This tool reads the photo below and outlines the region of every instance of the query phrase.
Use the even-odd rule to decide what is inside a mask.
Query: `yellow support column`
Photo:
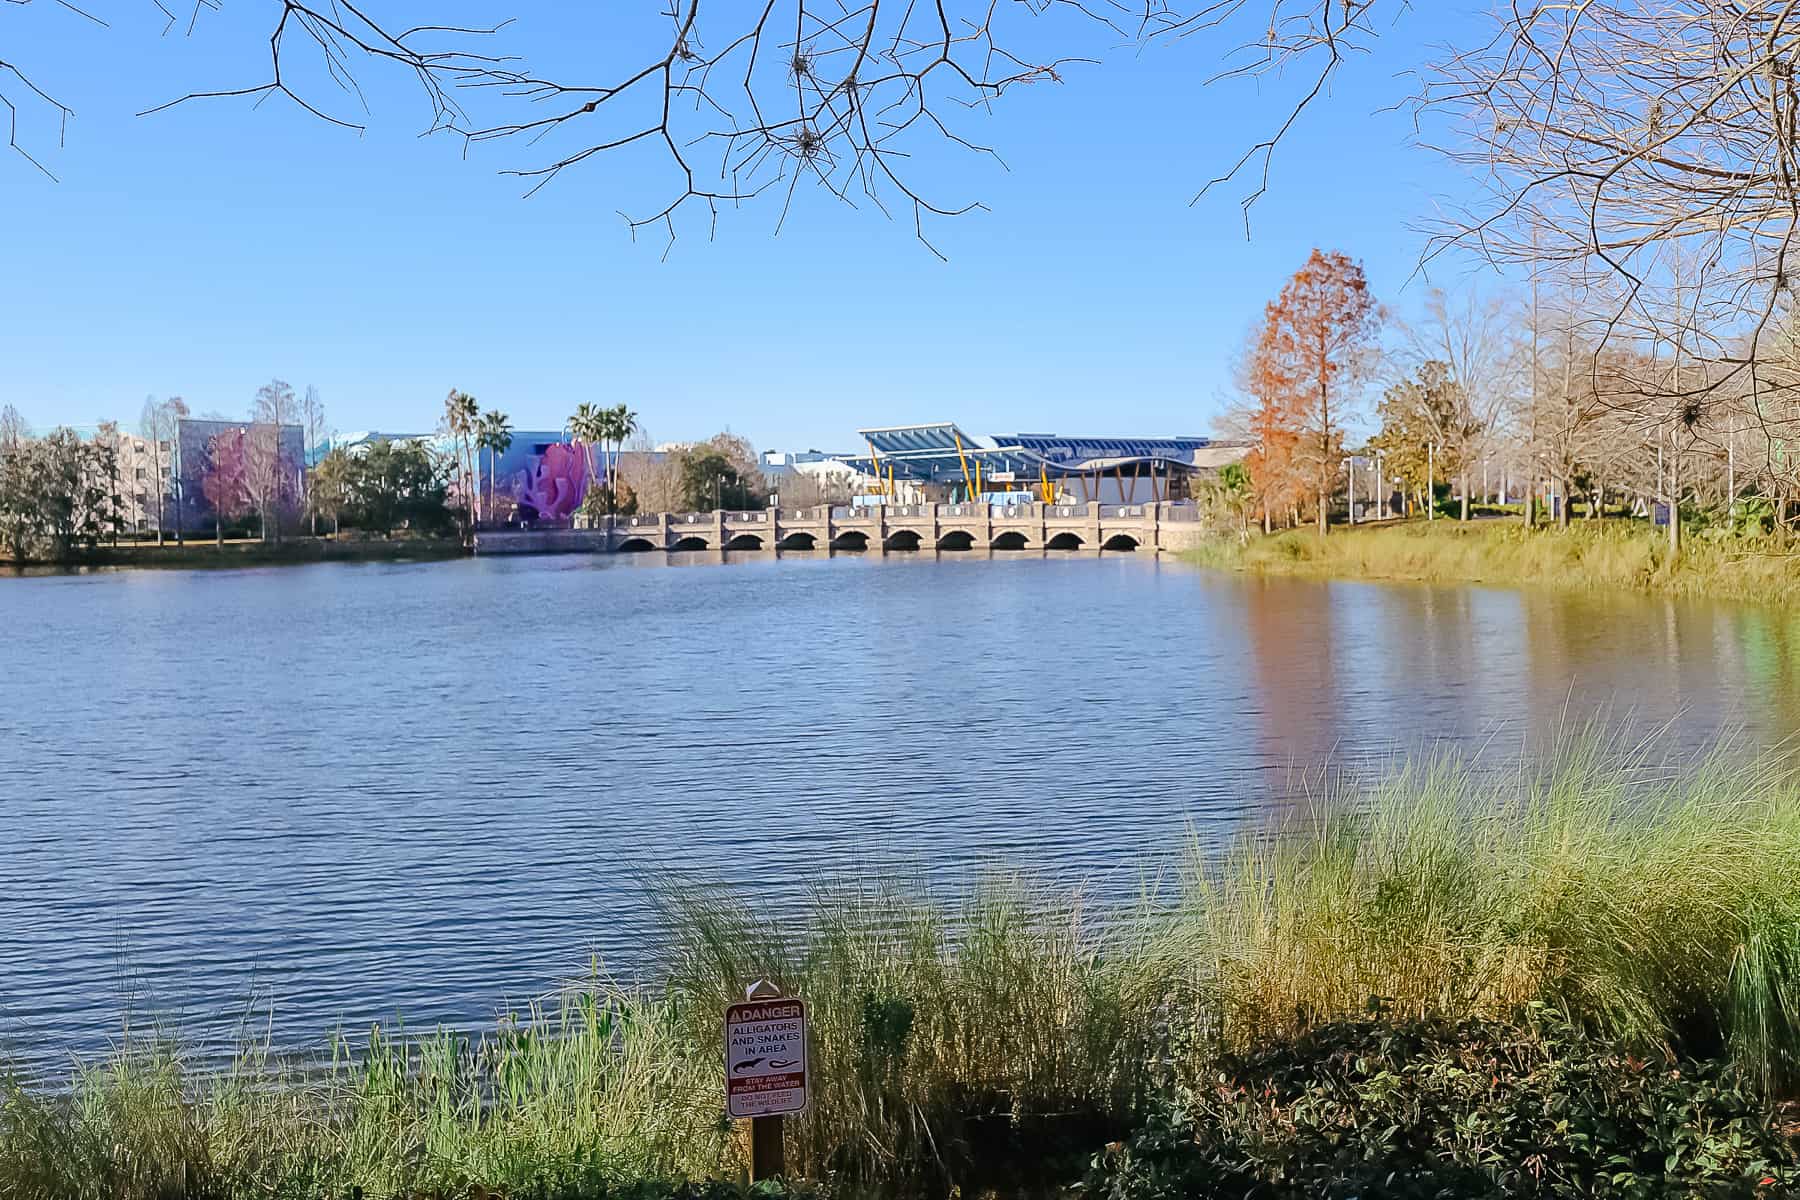
[[[955,441],[959,458],[959,462],[965,479],[965,488],[968,494],[967,499],[972,502],[974,498],[974,484],[971,478],[969,466],[959,434],[953,434]]]

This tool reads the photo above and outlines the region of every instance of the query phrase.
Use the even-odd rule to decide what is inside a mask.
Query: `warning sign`
[[[798,1112],[807,1106],[807,1035],[804,1003],[796,998],[738,1002],[727,1007],[725,1018],[725,1055],[728,1114],[735,1119]]]

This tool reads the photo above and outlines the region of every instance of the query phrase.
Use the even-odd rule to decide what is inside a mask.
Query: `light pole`
[[[1353,456],[1346,459],[1347,484],[1348,488],[1348,523],[1353,526],[1356,522],[1355,496],[1354,492],[1355,458]]]
[[[1428,464],[1426,497],[1428,522],[1435,519],[1435,476],[1434,461],[1435,443],[1428,443]]]

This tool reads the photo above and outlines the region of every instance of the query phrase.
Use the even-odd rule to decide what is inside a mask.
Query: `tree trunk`
[[[1470,518],[1470,476],[1466,466],[1461,475],[1461,492],[1460,521],[1467,522]]]
[[[1672,431],[1670,446],[1668,487],[1669,501],[1668,545],[1669,558],[1672,563],[1681,554],[1681,538],[1679,508],[1679,468],[1680,454],[1676,444],[1676,438]]]
[[[1262,524],[1263,532],[1266,536],[1272,533],[1272,521],[1270,509],[1266,503],[1262,507]]]

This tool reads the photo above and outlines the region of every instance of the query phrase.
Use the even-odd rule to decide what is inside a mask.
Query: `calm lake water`
[[[1681,740],[1697,746],[1732,727],[1761,743],[1789,738],[1800,719],[1800,613],[1623,596],[1240,578],[1132,557],[565,558],[188,573],[135,572],[0,579],[0,1043],[36,1061],[105,1045],[129,1004],[166,1014],[202,1040],[228,1032],[251,998],[274,1007],[278,1039],[297,1046],[377,1020],[476,1025],[584,970],[592,954],[626,975],[649,966],[644,871],[671,867],[780,895],[812,875],[857,864],[922,866],[950,883],[993,860],[1124,893],[1185,835],[1222,840],[1277,811],[1298,766],[1383,761],[1399,746],[1511,744],[1590,713],[1676,723]]]

